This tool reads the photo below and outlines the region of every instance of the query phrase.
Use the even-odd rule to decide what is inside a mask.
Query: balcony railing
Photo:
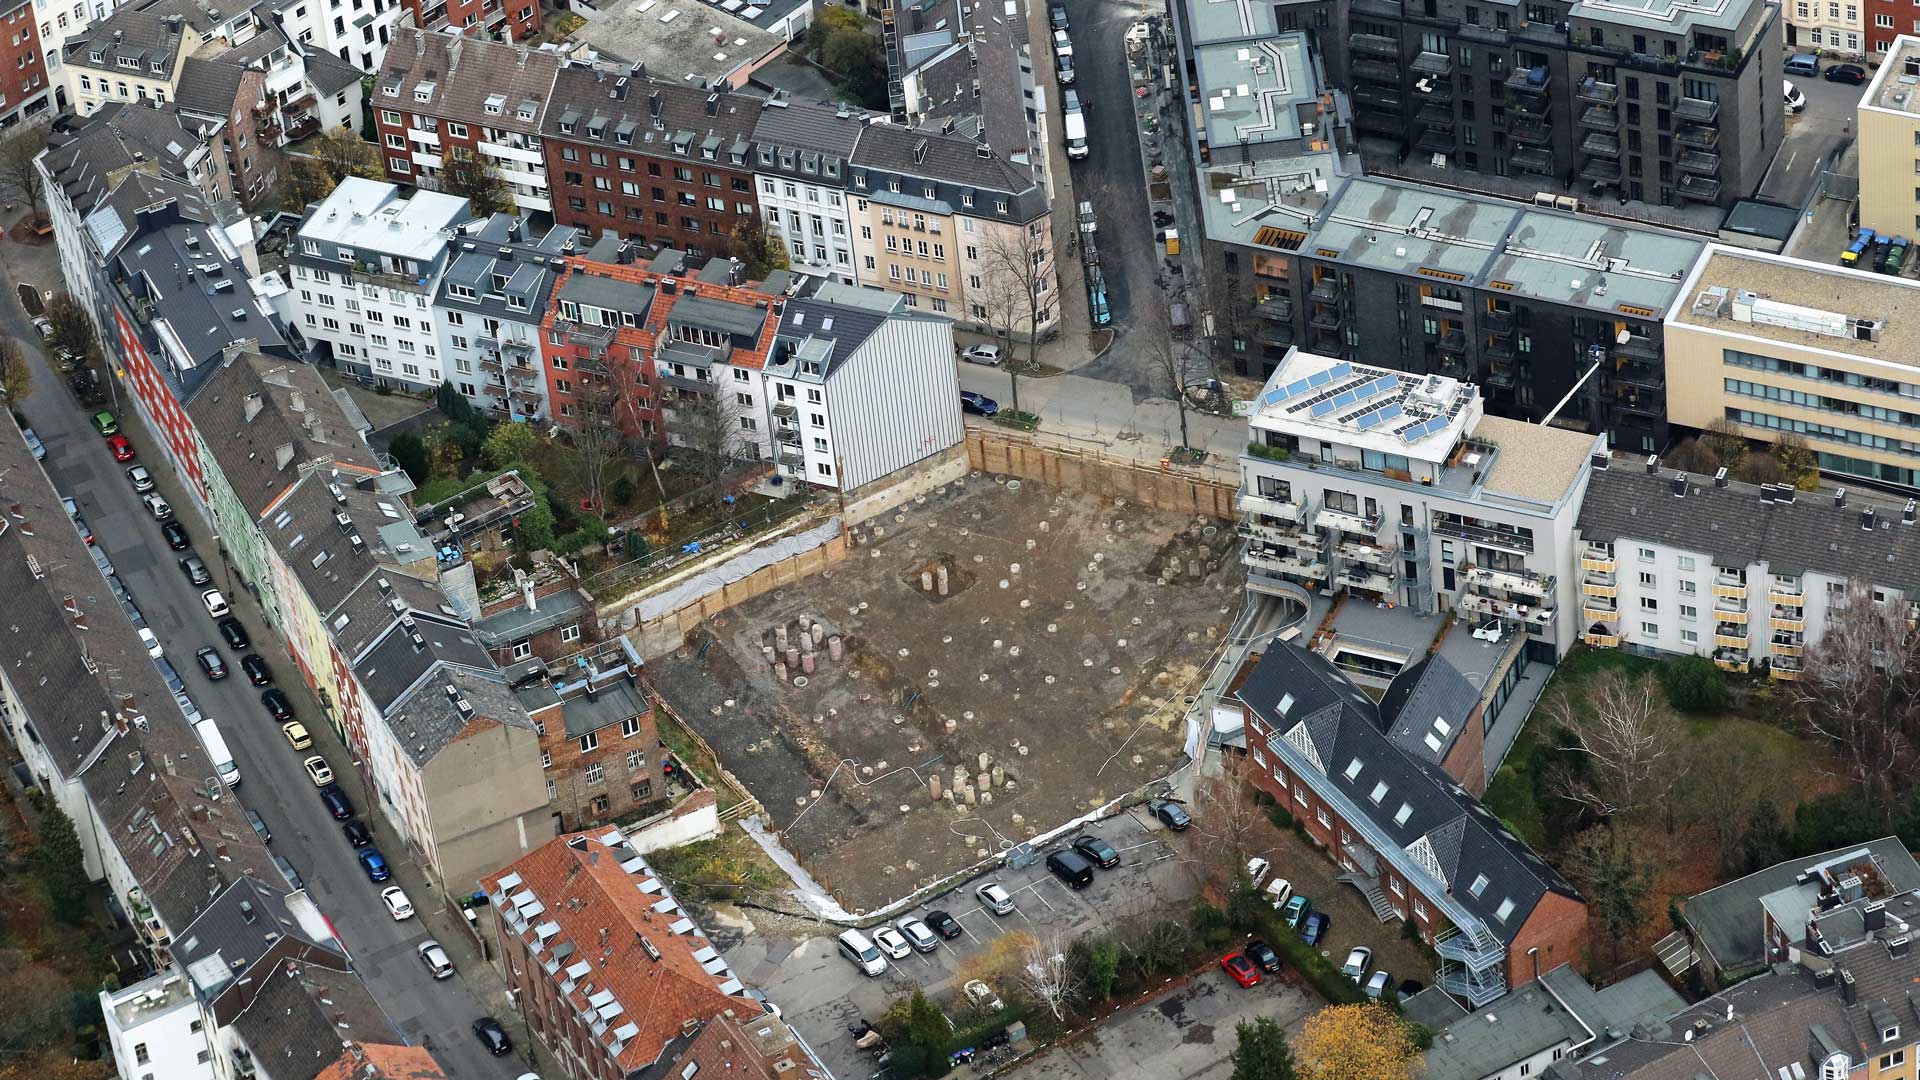
[[[1271,293],[1256,302],[1253,307],[1253,312],[1256,317],[1275,320],[1290,320],[1293,312],[1293,305],[1291,299],[1285,296]]]
[[[1553,170],[1553,157],[1551,152],[1537,147],[1525,146],[1516,146],[1510,155],[1509,162],[1515,168],[1521,171],[1544,175],[1551,174]]]
[[[1605,597],[1610,598],[1617,597],[1619,593],[1619,587],[1617,582],[1590,579],[1582,582],[1582,591],[1584,595],[1592,597]]]
[[[1718,172],[1721,164],[1721,157],[1717,152],[1690,148],[1683,151],[1675,161],[1682,172],[1703,176],[1712,176]]]
[[[1329,304],[1317,305],[1309,319],[1309,325],[1315,329],[1327,331],[1337,331],[1344,323],[1344,316],[1337,306]]]
[[[1391,57],[1397,60],[1400,54],[1400,44],[1397,38],[1384,35],[1356,32],[1349,35],[1350,49],[1356,54],[1365,54],[1377,56]]]
[[[1725,648],[1746,649],[1751,639],[1746,626],[1727,623],[1721,623],[1715,626],[1714,645]]]
[[[1612,348],[1616,355],[1649,359],[1657,359],[1661,356],[1658,346],[1646,335],[1630,334],[1626,341],[1617,343]]]
[[[1673,115],[1680,120],[1703,124],[1714,123],[1717,119],[1719,108],[1718,101],[1682,96],[1673,108]]]
[[[1595,183],[1613,184],[1618,182],[1623,173],[1620,163],[1603,157],[1589,157],[1582,165],[1579,171],[1580,178]]]
[[[1449,52],[1420,51],[1408,65],[1410,69],[1421,74],[1442,77],[1450,76],[1453,69],[1453,58]]]
[[[1591,129],[1611,132],[1618,130],[1620,122],[1618,110],[1609,106],[1591,105],[1581,113],[1579,120],[1580,126]]]
[[[1805,597],[1803,593],[1783,590],[1777,587],[1770,590],[1768,596],[1769,602],[1777,606],[1798,609],[1803,608],[1805,603]]]
[[[1718,601],[1712,611],[1714,618],[1718,621],[1727,624],[1745,626],[1749,618],[1749,613],[1736,608],[1721,606],[1723,604],[1731,604],[1735,601]]]
[[[1509,620],[1544,624],[1552,622],[1555,612],[1551,606],[1528,604],[1518,601],[1471,592],[1461,594],[1459,607],[1462,611]]]
[[[1621,152],[1621,141],[1617,135],[1595,131],[1587,134],[1580,143],[1580,149],[1586,154],[1617,159]]]
[[[1242,563],[1249,568],[1285,576],[1289,575],[1311,581],[1321,581],[1327,577],[1328,565],[1324,560],[1303,558],[1296,554],[1269,551],[1250,547],[1243,552]]]
[[[1404,71],[1400,64],[1370,59],[1363,59],[1353,62],[1352,69],[1354,77],[1360,81],[1386,85],[1397,86],[1401,84],[1404,78]]]
[[[1314,523],[1316,527],[1367,536],[1377,535],[1382,519],[1380,514],[1365,515],[1326,508],[1322,508],[1315,516]]]
[[[1450,126],[1427,125],[1422,127],[1414,142],[1414,146],[1420,150],[1433,153],[1451,153],[1455,146],[1455,137]]]
[[[1620,612],[1617,605],[1595,606],[1606,602],[1599,598],[1588,597],[1583,599],[1582,613],[1584,620],[1590,623],[1614,623],[1619,620]]]
[[[1634,362],[1622,365],[1616,371],[1614,377],[1617,382],[1632,386],[1656,390],[1664,388],[1664,371],[1659,364]]]
[[[1532,144],[1543,144],[1551,141],[1552,134],[1551,125],[1544,115],[1513,114],[1509,121],[1507,130],[1511,138],[1517,142]]]
[[[1770,628],[1777,631],[1785,631],[1795,633],[1803,633],[1806,629],[1806,620],[1804,616],[1804,612],[1799,609],[1775,608],[1770,621]]]
[[[1470,584],[1502,589],[1508,592],[1544,597],[1550,596],[1554,590],[1557,579],[1552,574],[1543,575],[1530,570],[1513,570],[1491,567],[1482,567],[1469,564],[1464,567],[1466,579]]]
[[[1714,664],[1722,670],[1734,673],[1746,673],[1750,668],[1750,661],[1742,656],[1715,655]]]
[[[1375,86],[1361,86],[1353,93],[1353,101],[1363,110],[1377,110],[1397,113],[1401,107],[1402,101],[1400,94],[1394,89]]]
[[[1678,128],[1674,135],[1674,140],[1679,144],[1712,150],[1717,147],[1719,132],[1717,128],[1695,124],[1684,124]]]
[[[1601,633],[1590,630],[1582,635],[1583,642],[1591,647],[1610,648],[1617,648],[1621,643],[1620,635],[1616,633],[1610,634]]]
[[[1781,681],[1796,681],[1802,676],[1799,668],[1786,666],[1776,661],[1769,669],[1770,678]]]
[[[1591,75],[1581,80],[1576,92],[1577,96],[1582,100],[1596,103],[1607,104],[1615,102],[1619,96],[1619,84],[1603,81]]]
[[[1720,180],[1690,175],[1682,175],[1676,189],[1683,198],[1704,202],[1715,202],[1720,198],[1722,187]]]
[[[1504,86],[1511,91],[1534,94],[1547,94],[1550,89],[1550,79],[1548,69],[1541,68],[1523,68],[1513,71],[1505,81]]]
[[[1300,523],[1306,515],[1307,505],[1305,501],[1294,502],[1243,492],[1237,496],[1236,503],[1238,509],[1244,512],[1266,516],[1294,523]]]
[[[1342,295],[1342,287],[1337,277],[1331,274],[1327,274],[1314,281],[1309,292],[1309,296],[1313,301],[1324,303],[1336,301]]]

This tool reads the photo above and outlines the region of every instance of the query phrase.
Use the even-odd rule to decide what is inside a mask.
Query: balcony
[[[1750,662],[1745,656],[1725,655],[1716,654],[1714,661],[1715,665],[1722,670],[1733,673],[1747,673],[1750,668]]]
[[[479,366],[483,371],[504,372],[504,362],[497,354],[483,354],[479,360]]]
[[[1249,515],[1236,523],[1236,533],[1247,540],[1306,549],[1317,552],[1324,546],[1324,540],[1306,526],[1298,524],[1274,524],[1258,515]]]
[[[1618,581],[1594,580],[1589,579],[1582,582],[1582,591],[1585,596],[1592,597],[1617,598],[1619,591]]]
[[[1803,593],[1774,588],[1770,590],[1768,596],[1769,602],[1777,607],[1791,608],[1796,610],[1803,609],[1805,604],[1805,597]]]
[[[1602,104],[1610,104],[1618,100],[1619,88],[1616,83],[1603,81],[1593,76],[1589,76],[1581,80],[1576,90],[1576,95],[1580,100]]]
[[[1335,549],[1334,555],[1342,561],[1349,563],[1360,563],[1392,570],[1399,552],[1392,548],[1351,541],[1341,542]]]
[[[1350,48],[1355,55],[1363,54],[1398,59],[1400,54],[1400,44],[1397,38],[1384,35],[1356,32],[1349,35]]]
[[[1314,281],[1309,292],[1309,298],[1317,302],[1326,303],[1337,300],[1342,295],[1342,289],[1337,277],[1332,274],[1326,274]]]
[[[776,457],[780,464],[797,466],[804,463],[804,453],[797,447],[781,443],[777,448]]]
[[[775,429],[774,435],[776,440],[782,443],[795,446],[802,445],[802,435],[796,427],[780,426]]]
[[[1719,110],[1718,102],[1705,99],[1682,96],[1673,108],[1673,115],[1680,120],[1703,124],[1716,123]]]
[[[1306,558],[1297,554],[1253,547],[1248,547],[1243,553],[1242,562],[1247,568],[1281,576],[1316,582],[1326,580],[1329,565],[1323,560],[1318,558]]]
[[[1523,554],[1531,554],[1535,549],[1532,539],[1518,534],[1510,529],[1490,528],[1455,519],[1448,516],[1440,516],[1435,519],[1432,529],[1434,533]]]
[[[1770,666],[1769,671],[1770,678],[1781,681],[1797,681],[1801,676],[1801,670],[1796,666],[1792,667],[1786,666],[1777,661]]]
[[[1466,352],[1468,341],[1467,336],[1463,330],[1457,327],[1446,325],[1435,342],[1443,352],[1459,354]]]
[[[1293,502],[1242,492],[1236,498],[1236,508],[1246,513],[1274,518],[1297,525],[1305,519],[1307,512],[1306,501]]]
[[[1678,156],[1676,163],[1682,172],[1705,176],[1712,176],[1718,172],[1722,160],[1718,153],[1704,150],[1687,149]]]
[[[1529,115],[1515,114],[1510,118],[1507,129],[1510,137],[1517,142],[1533,144],[1544,144],[1550,142],[1552,137],[1551,125],[1544,115]]]
[[[1716,575],[1713,587],[1715,597],[1746,599],[1749,594],[1749,587],[1743,575],[1721,573]]]
[[[1741,624],[1721,623],[1716,626],[1714,642],[1717,647],[1745,650],[1750,642],[1750,636],[1747,628]]]
[[[1469,584],[1496,589],[1519,595],[1527,595],[1545,598],[1551,596],[1557,582],[1553,575],[1542,575],[1529,570],[1513,570],[1490,567],[1482,567],[1469,564],[1464,567],[1466,580]]]
[[[1455,121],[1454,110],[1450,104],[1430,99],[1423,102],[1415,111],[1415,119],[1425,124],[1445,127],[1451,129]]]
[[[1291,299],[1283,295],[1271,293],[1259,299],[1253,306],[1253,314],[1258,318],[1283,321],[1290,321],[1293,313],[1293,305]]]
[[[1600,184],[1616,184],[1624,172],[1619,162],[1600,157],[1590,157],[1582,165],[1578,174],[1581,179]]]
[[[1397,113],[1401,107],[1402,100],[1398,92],[1394,90],[1375,86],[1362,86],[1353,93],[1354,103],[1363,110],[1376,110]]]
[[[1408,66],[1411,70],[1421,74],[1445,78],[1451,75],[1453,68],[1453,59],[1451,54],[1444,52],[1422,51],[1417,53]]]
[[[1617,559],[1609,550],[1596,547],[1588,547],[1581,554],[1580,570],[1587,573],[1614,574],[1617,570]]]
[[[1425,152],[1449,154],[1453,152],[1456,142],[1451,126],[1426,125],[1422,127],[1414,142],[1416,148]]]
[[[1771,630],[1800,634],[1806,631],[1806,619],[1801,609],[1775,608],[1770,620]]]
[[[1621,141],[1617,135],[1597,131],[1588,133],[1580,143],[1581,152],[1592,155],[1617,159],[1621,152]]]
[[[1620,116],[1618,110],[1610,106],[1592,105],[1582,112],[1579,119],[1580,126],[1593,130],[1612,132],[1618,131],[1620,124]]]
[[[1532,94],[1548,94],[1550,89],[1549,70],[1543,67],[1517,69],[1506,79],[1504,85],[1510,91]]]
[[[1616,343],[1612,348],[1615,355],[1652,360],[1658,360],[1661,354],[1659,348],[1649,337],[1642,335],[1630,335],[1626,341]]]
[[[1484,381],[1489,386],[1505,389],[1510,389],[1517,383],[1517,372],[1515,366],[1509,361],[1495,361],[1489,365]]]
[[[1717,621],[1731,625],[1746,627],[1749,620],[1749,613],[1743,609],[1735,607],[1723,606],[1738,603],[1734,601],[1721,600],[1717,602],[1711,613]]]
[[[1594,606],[1604,602],[1598,598],[1589,597],[1583,600],[1582,613],[1583,619],[1590,623],[1616,623],[1621,615],[1617,606]]]
[[[1614,375],[1615,381],[1621,384],[1644,389],[1657,390],[1664,389],[1664,373],[1662,367],[1656,363],[1629,362],[1619,366]]]
[[[1582,641],[1591,647],[1606,648],[1617,648],[1621,642],[1620,635],[1616,633],[1610,634],[1590,630],[1582,635]]]
[[[1422,100],[1452,101],[1454,97],[1454,82],[1450,78],[1434,76],[1423,76],[1414,83],[1414,91]]]
[[[1352,73],[1356,80],[1365,83],[1398,87],[1403,82],[1404,76],[1403,68],[1397,63],[1368,59],[1361,59],[1354,62],[1352,66]]]
[[[1721,193],[1721,184],[1719,180],[1683,174],[1676,189],[1681,198],[1710,203],[1717,202]]]
[[[1361,131],[1395,139],[1404,138],[1404,122],[1397,112],[1370,111],[1362,110],[1357,112],[1354,118],[1354,126]]]
[[[1554,170],[1553,155],[1549,151],[1537,147],[1517,146],[1510,155],[1509,162],[1512,167],[1520,171],[1550,176]]]
[[[1368,516],[1323,507],[1314,518],[1313,523],[1317,528],[1333,530],[1356,535],[1373,536],[1378,534],[1382,519],[1378,513]]]
[[[1503,334],[1496,334],[1488,343],[1483,353],[1491,360],[1500,361],[1512,361],[1516,354],[1514,346],[1510,337]]]
[[[1804,640],[1782,640],[1777,638],[1769,642],[1770,650],[1777,656],[1801,657],[1804,653]]]
[[[1695,124],[1686,124],[1679,127],[1674,135],[1674,141],[1682,145],[1712,150],[1717,147],[1719,132],[1717,128]]]
[[[1661,395],[1648,393],[1635,393],[1622,396],[1615,405],[1622,413],[1653,419],[1661,419],[1665,417],[1666,411]]]
[[[1344,322],[1344,316],[1336,306],[1325,304],[1316,306],[1309,319],[1309,325],[1315,329],[1331,332],[1337,331]]]
[[[1390,573],[1378,571],[1362,566],[1349,566],[1329,583],[1351,590],[1375,594],[1383,598],[1390,598],[1396,586],[1394,579]]]

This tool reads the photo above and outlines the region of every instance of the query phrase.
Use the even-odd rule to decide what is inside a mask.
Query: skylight
[[[1351,760],[1345,771],[1346,778],[1350,781],[1355,779],[1360,773],[1363,767],[1361,760],[1356,757]]]
[[[1488,876],[1481,874],[1474,879],[1468,890],[1471,896],[1478,898],[1485,890],[1490,883]]]
[[[1513,912],[1516,906],[1514,902],[1511,898],[1504,898],[1495,913],[1496,918],[1505,923]]]
[[[1292,705],[1295,700],[1292,694],[1286,693],[1280,700],[1277,707],[1279,713],[1284,716],[1288,714]]]
[[[1370,794],[1370,801],[1377,805],[1381,803],[1390,788],[1384,780],[1377,783]]]
[[[1402,803],[1394,818],[1395,825],[1404,825],[1411,815],[1412,811],[1410,804]]]

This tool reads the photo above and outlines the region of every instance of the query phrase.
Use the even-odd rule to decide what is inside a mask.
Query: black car
[[[1068,14],[1064,6],[1058,3],[1049,4],[1049,17],[1051,29],[1061,30],[1069,28]]]
[[[355,810],[349,798],[337,784],[330,783],[319,789],[319,796],[335,820],[343,821],[354,817]]]
[[[209,680],[216,681],[226,678],[228,674],[228,670],[222,658],[214,649],[203,647],[195,652],[196,658]]]
[[[272,832],[262,817],[255,810],[249,809],[244,812],[251,827],[262,843],[270,843],[272,838]]]
[[[1178,803],[1163,799],[1153,799],[1148,805],[1150,811],[1164,826],[1173,831],[1183,831],[1191,825],[1192,819],[1185,809]]]
[[[1092,883],[1094,872],[1093,863],[1071,848],[1049,854],[1046,860],[1047,869],[1070,888],[1075,889],[1084,888]]]
[[[358,849],[372,844],[372,837],[369,829],[363,822],[356,818],[344,822],[342,826],[343,832],[352,847]]]
[[[943,910],[935,910],[929,912],[925,920],[926,924],[936,933],[943,938],[950,939],[959,937],[964,930],[959,923]]]
[[[190,555],[179,558],[178,564],[194,586],[205,586],[211,582],[211,575],[204,563],[198,555]]]
[[[1823,71],[1822,76],[1825,80],[1856,85],[1864,84],[1869,79],[1866,71],[1862,66],[1851,64],[1841,64],[1828,67]]]
[[[241,668],[253,685],[258,686],[266,685],[271,682],[271,673],[269,667],[257,654],[248,653],[240,661]]]
[[[1085,858],[1104,870],[1118,866],[1121,860],[1119,852],[1110,844],[1099,837],[1088,835],[1083,835],[1073,840],[1071,846]]]
[[[474,1032],[494,1057],[503,1056],[511,1052],[512,1046],[508,1036],[497,1020],[491,1017],[484,1017],[475,1021],[472,1026]]]
[[[1278,973],[1282,967],[1281,959],[1275,950],[1263,940],[1254,939],[1249,941],[1242,950],[1245,956],[1267,973]]]
[[[186,529],[176,521],[171,520],[161,525],[161,532],[171,550],[186,550],[190,545],[190,539]]]
[[[1396,995],[1399,1001],[1403,1003],[1415,995],[1424,991],[1427,987],[1420,980],[1406,979],[1400,982],[1397,988]]]
[[[250,639],[241,625],[235,618],[224,618],[219,621],[218,626],[219,632],[230,648],[237,652],[242,652],[248,649],[250,645]]]
[[[298,890],[304,887],[303,880],[293,865],[285,856],[275,854],[272,858],[292,889]]]
[[[282,721],[291,720],[294,716],[294,712],[288,699],[282,691],[276,688],[271,688],[262,692],[260,700],[275,720]]]

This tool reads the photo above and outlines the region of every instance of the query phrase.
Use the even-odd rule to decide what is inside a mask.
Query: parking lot
[[[725,951],[731,964],[748,981],[762,987],[838,1077],[871,1074],[871,1060],[853,1047],[846,1024],[878,1018],[895,998],[921,988],[954,1013],[955,975],[998,936],[1015,931],[1030,932],[1045,941],[1057,934],[1062,943],[1088,931],[1152,913],[1183,911],[1198,889],[1192,871],[1181,856],[1181,844],[1139,808],[1086,830],[1110,842],[1121,854],[1121,866],[1095,872],[1094,882],[1082,890],[1071,890],[1046,870],[1043,857],[1024,869],[993,873],[899,913],[923,916],[931,910],[945,910],[963,928],[960,937],[941,941],[937,950],[891,962],[883,974],[868,978],[837,952],[833,932],[824,927],[819,935],[797,940],[750,932]],[[1005,916],[993,916],[974,896],[974,888],[987,881],[999,882],[1012,894],[1017,910]]]

